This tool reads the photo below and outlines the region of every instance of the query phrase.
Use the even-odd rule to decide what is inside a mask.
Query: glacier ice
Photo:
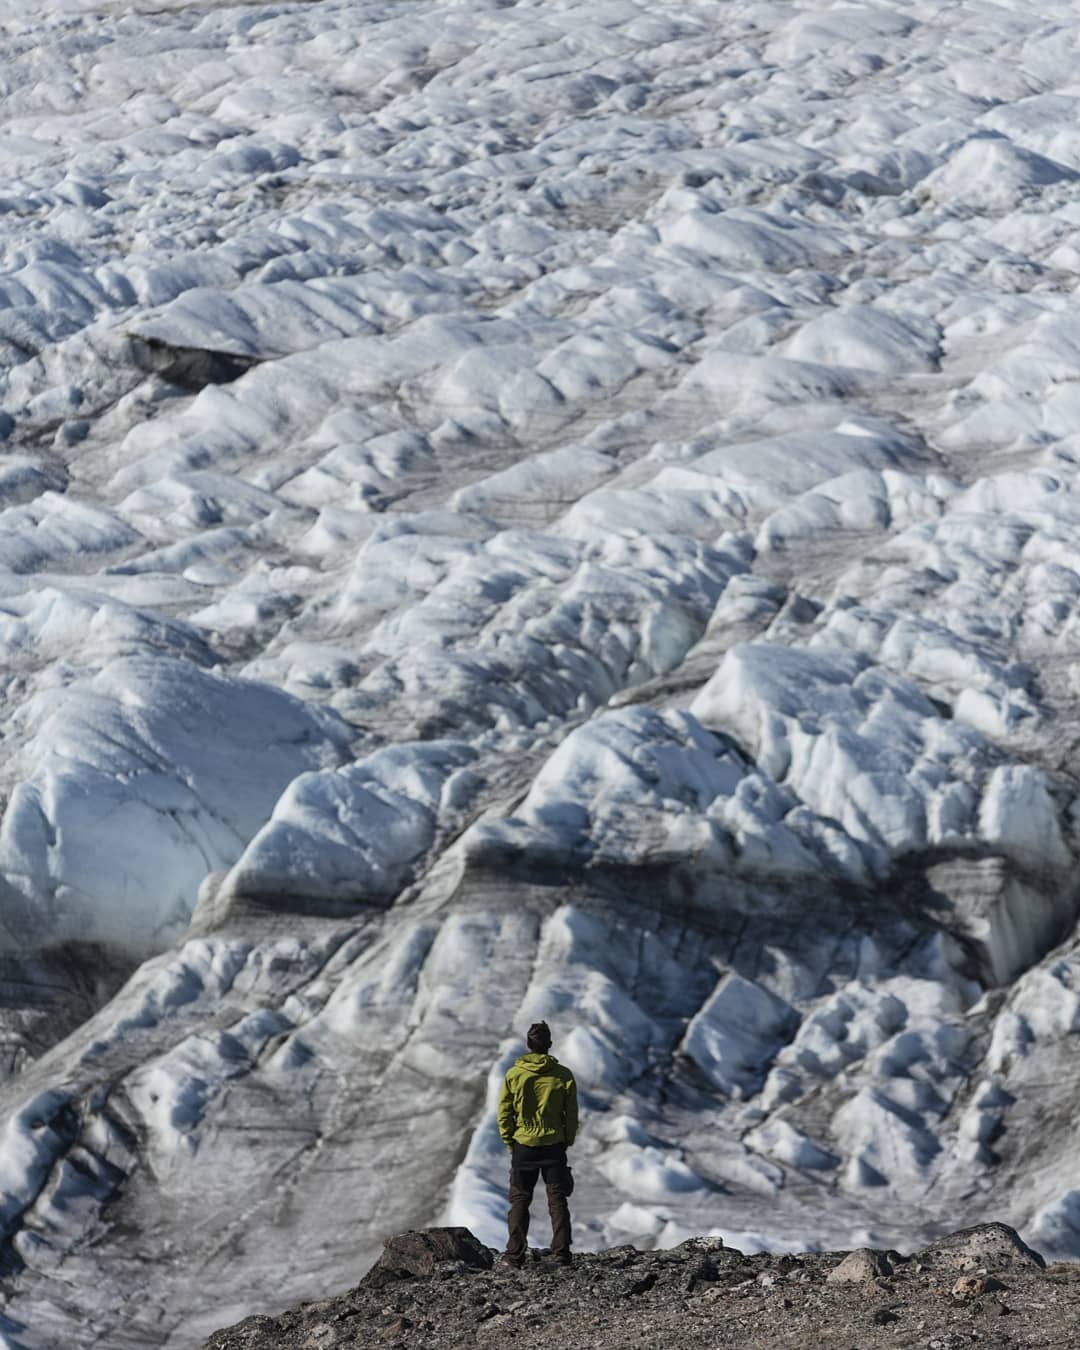
[[[1072,6],[748,4],[445,4],[298,6],[0,0],[0,499],[0,1127],[4,1345],[181,1348],[223,1323],[352,1282],[387,1232],[447,1217],[499,1241],[506,1157],[494,1127],[494,1091],[525,1023],[546,1016],[583,1089],[576,1209],[579,1242],[666,1245],[708,1231],[750,1248],[923,1242],[956,1216],[1006,1218],[1051,1255],[1080,1257],[1072,1037],[1077,1034],[1078,395],[1080,166]]]
[[[348,728],[325,709],[310,709],[275,689],[216,675],[160,654],[111,661],[90,678],[42,690],[25,706],[26,738],[19,762],[8,767],[15,780],[0,826],[0,862],[5,884],[4,936],[7,947],[37,949],[72,940],[99,942],[142,955],[166,945],[187,928],[202,878],[234,860],[270,812],[277,795],[303,770],[340,760],[350,740]]]

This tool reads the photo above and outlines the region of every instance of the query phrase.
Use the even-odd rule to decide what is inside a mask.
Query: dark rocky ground
[[[203,1350],[319,1350],[384,1346],[431,1350],[513,1344],[563,1350],[724,1347],[871,1350],[876,1347],[958,1350],[970,1346],[1033,1350],[1037,1347],[1080,1347],[1080,1264],[1045,1265],[1006,1225],[992,1224],[966,1229],[906,1258],[889,1251],[746,1257],[713,1238],[693,1239],[672,1250],[643,1252],[628,1246],[576,1257],[569,1269],[550,1264],[536,1251],[522,1270],[503,1268],[466,1229],[432,1229],[391,1238],[379,1263],[351,1291],[274,1316],[255,1316],[211,1336]]]

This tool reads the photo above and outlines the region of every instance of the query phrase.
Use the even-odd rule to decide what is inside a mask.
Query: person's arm
[[[564,1126],[565,1142],[568,1147],[574,1143],[578,1127],[578,1105],[576,1083],[572,1076],[568,1081],[565,1095],[564,1116]]]
[[[508,1075],[504,1079],[499,1099],[497,1111],[497,1120],[500,1137],[509,1149],[513,1144],[513,1136],[516,1126],[516,1114],[512,1092],[510,1088]]]

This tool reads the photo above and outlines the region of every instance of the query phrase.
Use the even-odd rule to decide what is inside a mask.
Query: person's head
[[[552,1041],[551,1032],[546,1022],[542,1021],[530,1025],[527,1035],[527,1044],[529,1052],[540,1053],[546,1053],[550,1048]]]

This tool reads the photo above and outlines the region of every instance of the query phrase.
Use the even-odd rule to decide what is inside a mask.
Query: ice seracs
[[[222,882],[222,897],[252,897],[264,902],[280,896],[289,910],[308,901],[330,913],[364,905],[389,903],[408,877],[410,865],[417,862],[434,843],[437,826],[464,809],[482,781],[470,768],[476,753],[465,743],[433,741],[387,747],[346,768],[298,774],[275,806],[270,820],[257,832]]]
[[[205,1327],[350,1282],[383,1233],[450,1214],[498,1241],[505,1165],[487,1098],[523,1021],[551,1019],[587,1098],[579,1167],[580,1244],[661,1244],[717,1229],[748,1245],[919,1245],[967,1207],[1029,1227],[1057,1255],[1079,1253],[1070,1056],[1075,1031],[1077,472],[1076,224],[1080,205],[1070,5],[781,8],[522,5],[157,6],[146,14],[66,3],[0,7],[0,45],[11,73],[0,106],[0,632],[3,756],[0,838],[0,1125],[9,1130],[3,1263],[12,1284],[0,1336],[15,1345],[185,1345]]]
[[[215,675],[174,658],[144,656],[112,661],[93,677],[39,693],[26,707],[27,737],[0,829],[0,853],[5,889],[4,935],[7,948],[32,950],[70,941],[99,942],[141,955],[167,945],[186,929],[203,876],[232,862],[269,815],[280,792],[304,770],[341,760],[350,741],[349,729],[330,712],[306,706],[272,688]]]

